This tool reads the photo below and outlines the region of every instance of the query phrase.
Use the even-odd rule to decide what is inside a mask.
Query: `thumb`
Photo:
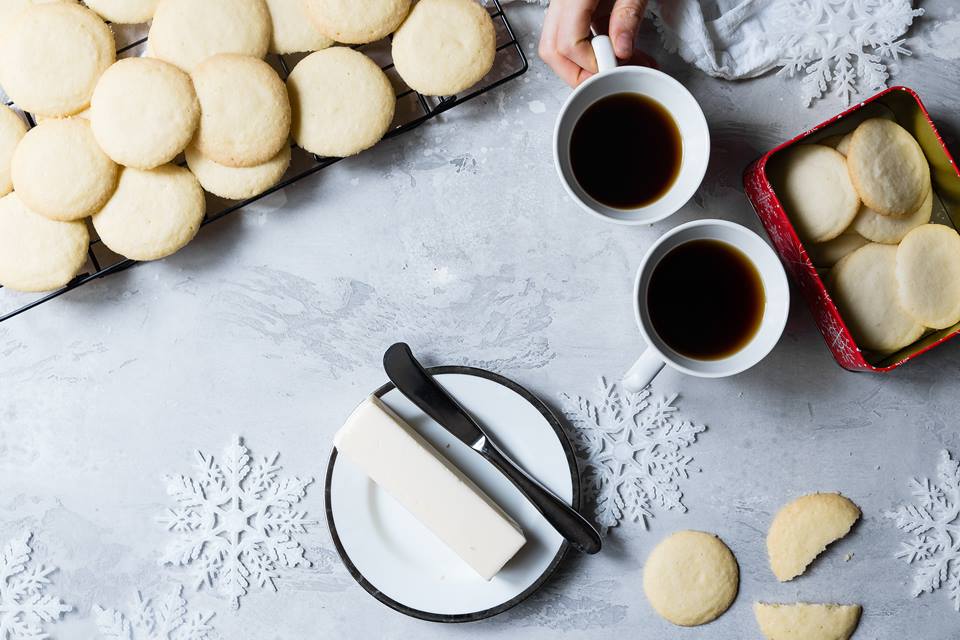
[[[646,8],[647,0],[616,0],[611,13],[609,32],[614,48],[617,57],[623,61],[632,57],[634,46],[634,41]]]

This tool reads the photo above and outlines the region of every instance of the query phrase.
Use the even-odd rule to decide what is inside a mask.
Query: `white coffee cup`
[[[600,72],[581,84],[569,97],[560,112],[554,132],[554,159],[559,176],[570,197],[585,210],[606,220],[624,224],[648,224],[664,219],[678,210],[691,198],[700,185],[707,169],[710,152],[710,134],[704,114],[696,100],[682,84],[670,76],[652,68],[637,66],[619,67],[609,36],[595,36],[592,41]],[[679,130],[682,143],[682,163],[675,181],[665,194],[650,204],[632,209],[620,209],[606,205],[594,199],[580,186],[573,172],[570,159],[570,139],[576,124],[586,109],[602,98],[619,93],[639,93],[659,102],[672,116]],[[619,140],[610,140],[611,145],[620,144]]]
[[[638,270],[634,290],[635,315],[642,336],[647,346],[644,352],[623,379],[623,388],[637,393],[647,386],[666,365],[686,374],[706,378],[714,378],[735,375],[753,366],[765,357],[779,341],[788,317],[790,296],[788,283],[784,269],[776,254],[763,239],[743,226],[723,220],[707,219],[686,223],[669,231],[650,247]],[[764,289],[765,305],[762,318],[755,334],[745,346],[730,356],[714,360],[701,360],[688,357],[672,349],[657,333],[653,327],[647,305],[647,292],[651,277],[660,261],[675,248],[689,241],[705,239],[718,240],[733,246],[745,255],[756,268]]]

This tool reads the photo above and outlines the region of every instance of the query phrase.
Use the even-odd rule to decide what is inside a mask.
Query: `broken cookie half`
[[[771,569],[779,581],[786,582],[802,574],[813,560],[823,552],[829,544],[846,536],[861,514],[860,509],[849,499],[837,493],[817,493],[800,497],[781,508],[773,520],[767,535],[767,546]]]
[[[858,625],[862,610],[859,605],[819,604],[776,604],[754,603],[754,612],[757,623],[766,640],[847,640],[852,636]]]

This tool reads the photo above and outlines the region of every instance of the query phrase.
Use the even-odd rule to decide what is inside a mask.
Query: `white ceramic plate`
[[[398,611],[417,618],[442,622],[474,621],[503,612],[535,592],[555,570],[567,549],[567,544],[510,482],[478,455],[430,419],[389,384],[376,393],[513,517],[523,530],[528,542],[500,573],[487,583],[418,521],[361,472],[346,461],[338,462],[336,451],[331,456],[326,479],[326,505],[328,525],[339,554],[354,578],[374,597]],[[488,431],[521,466],[561,497],[579,509],[580,496],[578,474],[573,451],[556,418],[535,396],[503,377],[482,370],[463,367],[439,367],[428,370]]]

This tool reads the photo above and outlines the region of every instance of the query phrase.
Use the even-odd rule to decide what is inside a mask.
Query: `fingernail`
[[[633,44],[631,36],[625,33],[618,35],[615,43],[616,47],[616,52],[619,58],[624,59],[629,58],[632,52],[632,48]]]

